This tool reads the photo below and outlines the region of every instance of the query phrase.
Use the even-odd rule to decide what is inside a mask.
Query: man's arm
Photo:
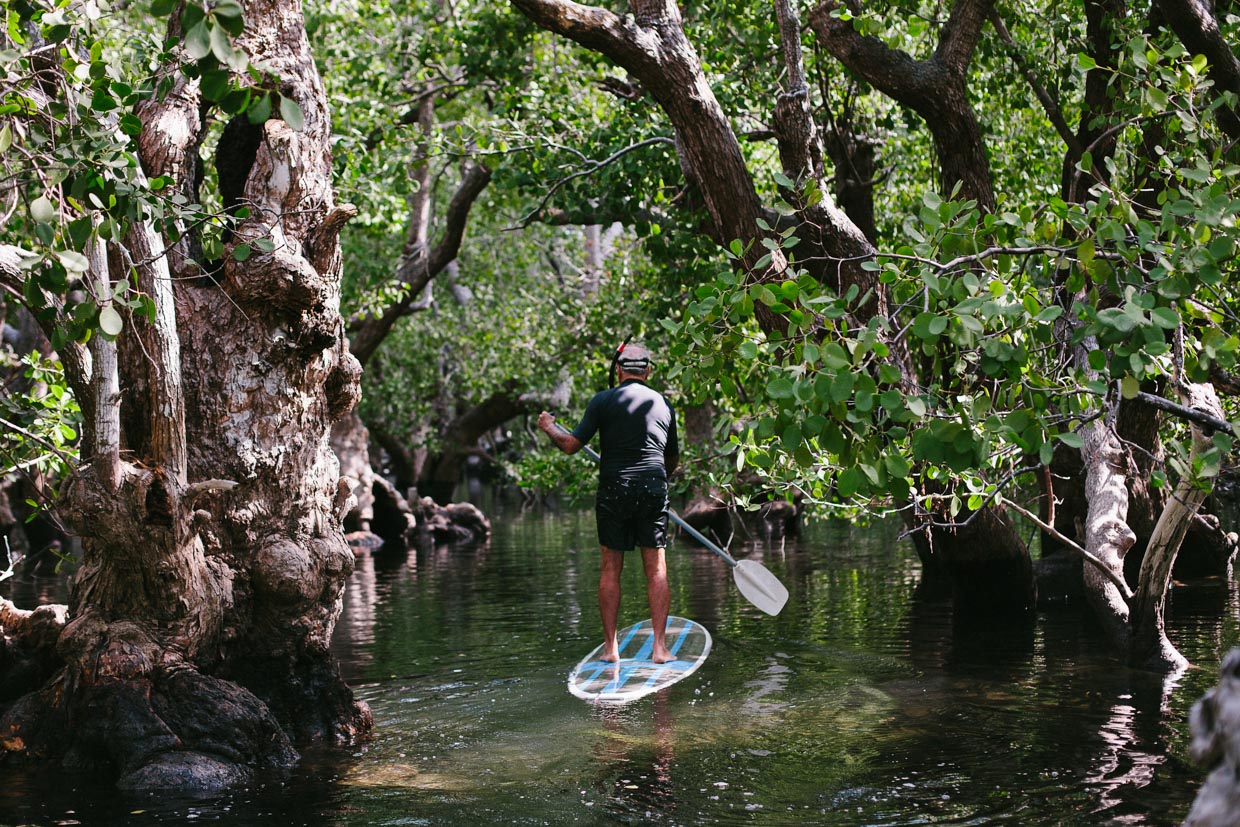
[[[547,433],[551,440],[560,450],[569,455],[577,453],[583,446],[582,442],[558,425],[553,415],[545,411],[540,413],[537,424],[540,429]]]

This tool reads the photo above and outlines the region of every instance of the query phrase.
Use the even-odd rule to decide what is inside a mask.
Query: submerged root
[[[256,771],[290,768],[299,757],[283,728],[265,704],[250,691],[234,683],[206,675],[173,659],[167,668],[146,669],[147,659],[135,656],[135,648],[113,640],[96,651],[90,671],[68,668],[43,690],[20,697],[0,714],[0,746],[9,756],[40,760],[59,760],[66,768],[113,773],[120,787],[133,790],[152,789],[214,790],[251,781]]]

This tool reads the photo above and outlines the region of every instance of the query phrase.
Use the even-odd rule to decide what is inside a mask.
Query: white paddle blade
[[[739,560],[733,568],[734,580],[742,595],[758,608],[770,615],[778,615],[788,600],[789,593],[784,585],[770,572],[758,562],[750,560]]]

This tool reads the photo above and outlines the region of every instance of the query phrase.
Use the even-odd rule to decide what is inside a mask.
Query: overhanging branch
[[[1061,543],[1084,560],[1097,568],[1117,589],[1126,601],[1131,602],[1133,594],[1126,582],[1106,565],[1103,561],[1060,532],[1051,525],[1041,519],[1026,509],[1009,499],[1004,499],[1003,503],[1031,521],[1041,529]]]
[[[386,337],[398,320],[406,315],[409,308],[418,300],[427,284],[448,266],[458,255],[473,204],[490,181],[491,171],[485,164],[470,161],[466,164],[461,183],[452,198],[444,217],[445,229],[439,241],[430,253],[402,266],[401,280],[407,289],[402,298],[388,306],[377,316],[357,321],[350,325],[350,351],[364,365]]]
[[[1144,392],[1138,392],[1136,399],[1141,402],[1190,422],[1200,427],[1208,433],[1221,432],[1229,434],[1233,432],[1232,426],[1229,422],[1199,410],[1185,406],[1162,397]]]

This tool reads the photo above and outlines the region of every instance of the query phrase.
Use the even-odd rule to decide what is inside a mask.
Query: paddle
[[[750,560],[737,560],[687,523],[669,506],[667,513],[671,520],[703,546],[718,556],[732,568],[733,578],[741,594],[755,606],[771,616],[777,615],[787,602],[788,592],[785,586],[770,572],[758,562]],[[583,451],[597,464],[601,459],[598,453],[584,444]]]

